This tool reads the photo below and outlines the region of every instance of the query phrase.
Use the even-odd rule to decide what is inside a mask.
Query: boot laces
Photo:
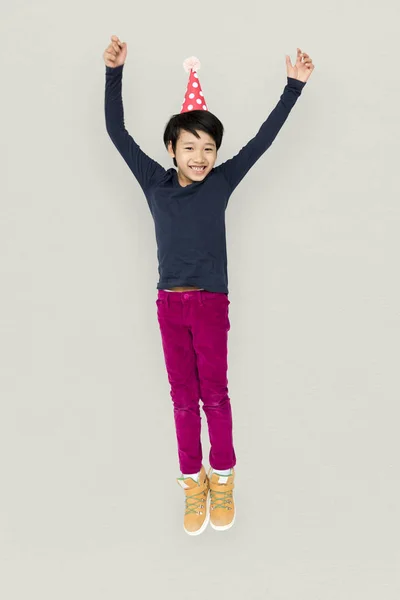
[[[206,491],[204,490],[192,496],[187,496],[185,501],[186,507],[185,513],[188,514],[192,513],[195,514],[200,514],[200,510],[198,509],[205,508]]]
[[[215,510],[217,508],[230,509],[230,506],[226,506],[229,504],[232,504],[232,491],[222,491],[210,490],[211,502]]]

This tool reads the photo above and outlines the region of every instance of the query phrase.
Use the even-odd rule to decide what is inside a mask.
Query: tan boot
[[[209,481],[204,466],[202,465],[197,483],[192,477],[183,477],[177,478],[178,484],[184,489],[186,498],[185,499],[184,530],[190,535],[197,535],[202,533],[206,528],[210,519],[209,510]]]
[[[227,530],[234,524],[236,511],[233,496],[235,472],[234,467],[230,476],[220,475],[212,471],[211,466],[208,473],[210,489],[210,522],[212,527],[216,530]]]

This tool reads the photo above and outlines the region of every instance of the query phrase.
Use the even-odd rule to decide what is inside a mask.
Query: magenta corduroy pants
[[[163,349],[173,407],[180,471],[186,474],[199,472],[202,465],[200,398],[207,420],[210,443],[209,463],[215,470],[228,469],[237,465],[233,442],[232,412],[228,389],[227,370],[229,320],[229,300],[227,294],[198,290],[171,292],[158,289],[157,306],[157,317],[160,329]]]

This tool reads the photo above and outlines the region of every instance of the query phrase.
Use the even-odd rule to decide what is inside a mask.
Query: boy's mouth
[[[194,171],[200,173],[204,171],[205,169],[205,167],[198,168],[196,167],[191,167],[193,166],[189,167]]]

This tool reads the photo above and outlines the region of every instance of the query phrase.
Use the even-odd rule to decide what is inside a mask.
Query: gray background
[[[395,1],[360,5],[354,2],[262,4],[253,0],[245,3],[121,2],[11,3],[2,12],[1,252],[0,595],[5,600],[50,600],[130,598],[237,598],[283,600],[399,599],[399,336],[399,138],[398,13]],[[172,408],[156,314],[157,259],[153,222],[141,189],[107,135],[104,119],[105,68],[102,55],[113,33],[129,44],[123,86],[126,127],[143,149],[166,168],[173,166],[161,141],[168,117],[179,111],[187,81],[181,62],[193,54],[203,63],[199,76],[209,109],[220,117],[227,131],[216,164],[233,156],[254,135],[278,101],[286,81],[285,53],[295,60],[297,46],[311,55],[316,68],[277,138],[231,196],[226,215],[230,298],[229,383],[237,458],[236,492],[237,521],[230,531],[219,533],[210,528],[194,539],[183,532],[184,495],[175,480],[179,473]],[[209,445],[205,416],[202,411],[204,463],[208,466]]]

